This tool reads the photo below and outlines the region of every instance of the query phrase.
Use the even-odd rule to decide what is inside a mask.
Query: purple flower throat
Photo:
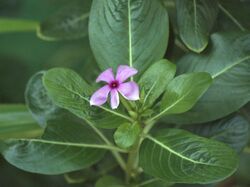
[[[115,89],[119,87],[119,81],[115,80],[109,83],[110,90],[111,89]]]

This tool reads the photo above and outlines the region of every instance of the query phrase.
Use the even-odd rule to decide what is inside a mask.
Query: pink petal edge
[[[104,81],[105,82],[109,83],[114,80],[114,76],[112,68],[108,68],[108,69],[104,71],[97,77],[96,82]]]
[[[122,96],[128,100],[139,100],[139,87],[135,82],[131,81],[129,82],[123,83],[119,86],[118,90]]]
[[[119,95],[117,90],[116,89],[112,89],[114,90],[111,90],[111,99],[110,97],[111,107],[113,109],[117,109],[119,105]]]
[[[121,83],[125,81],[130,77],[131,77],[136,74],[137,74],[138,71],[136,69],[126,65],[119,65],[117,70],[116,79],[117,80]]]
[[[90,105],[100,106],[104,104],[107,101],[110,90],[111,90],[109,86],[107,85],[104,86],[99,89],[91,96],[90,101]]]

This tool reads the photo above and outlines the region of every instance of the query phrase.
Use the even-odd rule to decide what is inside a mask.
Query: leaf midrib
[[[225,167],[221,165],[211,164],[206,163],[197,161],[195,160],[193,160],[175,151],[161,142],[149,135],[147,135],[146,138],[147,138],[155,143],[164,149],[165,149],[173,154],[182,158],[183,159],[193,163],[198,164],[210,166],[213,166],[223,168],[230,169],[232,168]]]
[[[132,67],[133,67],[133,60],[132,56],[133,58],[132,53],[133,53],[132,48],[132,30],[131,25],[132,27],[131,20],[131,4],[130,0],[128,0],[128,29],[129,45],[129,66]]]
[[[246,60],[250,60],[250,56],[247,56],[233,63],[229,66],[228,66],[220,71],[214,75],[212,75],[213,80],[214,79],[226,72],[232,68],[234,68],[234,66],[236,66],[241,63],[245,61]]]
[[[56,141],[52,140],[36,139],[12,139],[10,140],[19,141],[32,142],[39,143],[50,144],[54,145],[74,147],[85,148],[91,148],[102,149],[115,150],[121,152],[127,152],[123,150],[116,147],[104,144],[92,144],[80,143],[64,142]]]

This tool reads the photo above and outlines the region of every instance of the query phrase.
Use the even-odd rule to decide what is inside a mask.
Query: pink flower
[[[115,78],[113,73],[112,68],[110,68],[101,73],[96,80],[96,82],[104,81],[108,84],[104,86],[97,90],[91,97],[90,101],[90,105],[94,105],[99,106],[103,105],[107,100],[110,92],[110,99],[111,107],[112,109],[116,109],[119,105],[119,93],[125,98],[128,100],[139,100],[139,88],[138,86],[135,82],[131,81],[123,83],[129,78],[138,73],[138,71],[135,69],[126,65],[120,65],[117,70],[117,73]]]

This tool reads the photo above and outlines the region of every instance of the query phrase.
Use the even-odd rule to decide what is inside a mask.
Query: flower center
[[[109,84],[109,85],[111,89],[118,88],[119,84],[119,82],[115,80],[113,81]]]

